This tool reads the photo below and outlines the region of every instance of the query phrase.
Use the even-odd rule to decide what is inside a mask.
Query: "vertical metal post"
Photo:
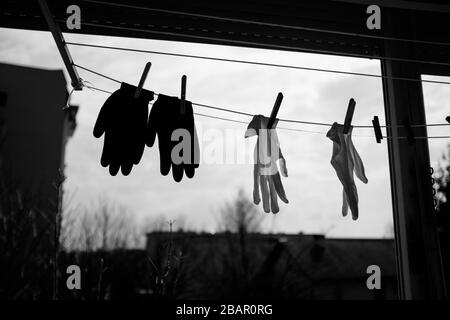
[[[398,139],[399,136],[407,136],[403,124],[406,120],[412,124],[421,124],[426,123],[422,85],[420,81],[410,81],[394,80],[390,77],[402,77],[420,80],[421,76],[417,65],[389,60],[383,60],[381,64],[384,77],[383,84],[387,129],[387,135],[393,137],[388,142],[395,234],[399,298],[408,300],[413,299],[444,299],[446,296],[439,244],[437,235],[436,220],[433,204],[432,186],[429,175],[430,159],[427,139]],[[415,49],[409,44],[387,41],[384,47],[386,56],[399,56],[406,55]],[[411,37],[410,31],[412,27],[407,17],[400,19],[398,15],[393,19],[392,15],[384,22],[392,21],[400,35]],[[426,127],[414,128],[414,136],[428,136]],[[382,25],[386,28],[392,27],[388,24]]]

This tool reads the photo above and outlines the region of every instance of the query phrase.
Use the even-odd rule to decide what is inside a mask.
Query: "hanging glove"
[[[152,148],[157,134],[160,156],[160,173],[165,176],[169,173],[171,168],[173,177],[176,182],[181,182],[183,175],[183,171],[188,178],[192,178],[195,173],[195,169],[199,167],[199,146],[198,139],[195,127],[192,105],[190,101],[185,100],[185,112],[181,114],[181,100],[176,97],[171,97],[159,94],[157,100],[152,107],[148,120],[146,145]]]
[[[279,212],[278,197],[284,202],[288,203],[278,169],[277,161],[279,160],[280,168],[281,172],[284,177],[288,176],[285,160],[281,152],[277,134],[275,128],[278,122],[278,119],[275,120],[271,130],[267,130],[269,118],[259,115],[255,115],[249,124],[245,134],[245,138],[258,135],[257,142],[254,151],[254,173],[253,200],[255,204],[260,204],[262,195],[263,204],[263,208],[266,213],[272,212],[274,214]],[[260,195],[261,188],[261,197]]]
[[[347,215],[349,206],[352,213],[352,220],[358,220],[358,196],[353,174],[354,170],[356,175],[364,184],[368,182],[362,161],[352,142],[351,135],[353,127],[350,126],[348,134],[344,134],[343,131],[344,126],[335,122],[327,133],[327,137],[333,141],[333,151],[331,160],[331,164],[335,170],[339,179],[343,186],[343,201],[342,212],[343,216]]]
[[[142,157],[145,146],[145,136],[147,124],[148,106],[149,101],[153,100],[153,92],[142,89],[140,95],[136,100],[134,97],[136,87],[126,83],[122,83],[120,88],[116,91],[106,100],[101,109],[95,124],[93,132],[94,137],[99,138],[104,134],[104,142],[101,160],[101,165],[105,167],[109,166],[109,171],[112,176],[115,176],[120,168],[123,175],[127,175],[131,172],[133,165],[138,164]]]

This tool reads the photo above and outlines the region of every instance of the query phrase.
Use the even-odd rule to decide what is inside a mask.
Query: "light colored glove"
[[[353,174],[354,170],[356,175],[364,184],[368,182],[362,161],[351,140],[351,135],[353,127],[350,127],[348,134],[343,133],[343,126],[335,122],[327,133],[327,137],[333,141],[333,151],[331,160],[331,164],[335,170],[339,179],[343,186],[343,199],[342,212],[343,216],[347,215],[349,206],[352,213],[352,219],[357,220],[359,215],[358,210],[358,196]]]
[[[254,152],[254,175],[253,198],[254,203],[258,205],[261,201],[260,188],[262,197],[264,211],[267,213],[271,212],[275,214],[279,212],[278,197],[285,203],[289,202],[286,196],[281,180],[278,168],[277,161],[279,160],[280,169],[283,176],[288,177],[286,162],[281,152],[277,134],[275,128],[279,120],[276,119],[271,130],[267,130],[268,118],[261,115],[255,115],[249,124],[245,134],[245,138],[257,135],[258,137]]]

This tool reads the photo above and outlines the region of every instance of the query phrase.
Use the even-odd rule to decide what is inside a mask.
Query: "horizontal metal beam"
[[[425,2],[401,0],[333,0],[331,1],[350,3],[369,5],[377,5],[381,7],[388,8],[392,8],[410,10],[420,11],[437,12],[441,13],[443,12],[450,13],[450,5],[438,3],[434,3],[430,1]]]
[[[415,34],[407,38],[426,42],[416,44],[418,48],[413,55],[406,51],[399,58],[450,63],[450,45],[431,44],[427,42],[450,43],[450,14],[441,12],[417,11],[382,7],[382,30],[368,30],[366,26],[367,15],[364,0],[351,3],[328,0],[303,1],[285,0],[260,0],[256,2],[249,0],[229,0],[225,2],[218,1],[194,0],[187,2],[168,0],[127,0],[103,0],[95,1],[73,0],[47,0],[52,9],[53,19],[65,33],[73,33],[192,42],[280,50],[329,54],[348,56],[366,55],[376,59],[383,56],[385,43],[383,37],[393,37],[392,32],[385,27],[385,18],[388,13],[397,20],[405,16],[412,18],[418,23]],[[37,2],[21,0],[3,0],[0,15],[0,27],[4,27],[35,30],[49,30]],[[65,28],[67,5],[77,4],[81,9],[81,30],[69,30]],[[418,68],[425,73],[430,64],[424,64]],[[417,2],[403,0],[412,6]],[[206,18],[209,16],[221,17],[224,19]],[[170,12],[183,12],[188,14],[179,14]],[[398,40],[390,40],[393,44]]]

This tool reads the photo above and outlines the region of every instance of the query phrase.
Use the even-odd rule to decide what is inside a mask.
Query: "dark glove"
[[[185,113],[181,114],[181,102],[179,98],[175,97],[171,97],[159,94],[157,100],[153,105],[149,115],[146,146],[152,147],[157,134],[160,154],[160,171],[162,175],[166,176],[172,167],[172,174],[175,181],[180,182],[183,176],[183,171],[188,178],[192,178],[195,173],[195,169],[199,167],[199,145],[196,131],[192,106],[191,102],[185,100]]]
[[[133,165],[139,163],[144,151],[147,124],[148,108],[149,101],[153,100],[153,92],[142,89],[139,98],[135,99],[134,95],[136,87],[123,82],[120,88],[116,91],[106,100],[101,109],[94,127],[93,133],[94,137],[99,138],[105,133],[101,164],[104,167],[109,166],[109,172],[114,177],[120,169],[125,176],[131,172]]]
[[[268,118],[261,115],[255,115],[249,125],[245,134],[246,138],[251,136],[258,135],[258,139],[254,151],[254,173],[253,200],[255,204],[259,204],[262,196],[263,204],[263,208],[266,213],[272,212],[274,214],[279,212],[278,197],[284,202],[288,203],[284,188],[282,184],[278,168],[277,161],[279,161],[281,172],[284,177],[288,176],[285,160],[281,152],[277,134],[275,129],[278,120],[275,121],[271,130],[267,130]]]

